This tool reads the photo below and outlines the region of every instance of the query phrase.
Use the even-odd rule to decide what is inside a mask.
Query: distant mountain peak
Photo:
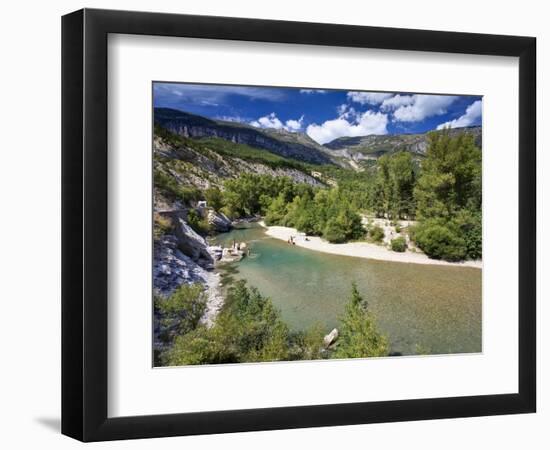
[[[359,136],[355,137],[341,137],[323,145],[332,152],[335,156],[346,157],[356,159],[369,159],[376,158],[387,153],[394,153],[398,151],[407,151],[422,157],[426,153],[428,146],[428,132],[422,133],[413,133]],[[452,136],[465,131],[473,134],[477,145],[481,148],[482,140],[481,126],[469,126],[471,127],[457,128],[446,130],[432,130],[437,133],[448,131]]]

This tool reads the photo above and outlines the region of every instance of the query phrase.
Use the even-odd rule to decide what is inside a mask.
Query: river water
[[[245,279],[249,285],[257,287],[262,294],[269,297],[280,310],[285,321],[292,330],[300,330],[317,323],[323,324],[327,332],[338,325],[338,318],[343,312],[351,291],[351,283],[355,281],[362,296],[367,300],[370,311],[375,315],[379,329],[388,336],[392,352],[399,354],[441,354],[481,352],[481,270],[473,268],[388,262],[322,253],[290,245],[283,241],[266,236],[263,228],[254,225],[246,229],[238,229],[217,236],[214,242],[229,247],[233,240],[250,244],[251,256],[229,266],[234,277]]]

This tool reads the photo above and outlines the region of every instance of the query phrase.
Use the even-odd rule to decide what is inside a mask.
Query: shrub
[[[323,351],[324,347],[323,339],[326,333],[324,327],[320,324],[316,324],[306,330],[296,332],[292,334],[291,339],[290,359],[295,360],[311,360],[322,359],[325,355]]]
[[[217,211],[219,211],[224,205],[224,200],[222,191],[216,187],[210,187],[205,191],[204,195],[208,205],[210,207]]]
[[[167,234],[172,231],[174,226],[172,221],[169,217],[163,216],[157,213],[154,213],[154,222],[153,233],[155,240],[159,239],[162,235]]]
[[[375,225],[370,229],[369,233],[371,238],[374,242],[381,242],[383,239],[385,235],[384,231],[379,225]]]
[[[407,248],[407,244],[405,238],[403,237],[397,237],[397,238],[391,240],[391,249],[396,252],[405,252]]]
[[[480,212],[475,212],[473,213],[467,210],[461,210],[453,221],[453,223],[459,231],[464,240],[465,240],[467,256],[472,259],[480,259],[482,256],[482,220]]]
[[[165,361],[170,365],[272,361],[288,359],[288,345],[289,335],[287,326],[281,319],[279,312],[268,298],[262,297],[256,289],[247,287],[243,280],[230,289],[224,308],[211,328],[200,326],[189,333],[177,337],[172,348],[166,354]]]
[[[203,235],[207,235],[210,231],[211,227],[206,218],[201,217],[200,213],[193,209],[189,209],[187,216],[187,221],[193,230],[199,234]]]
[[[196,328],[206,308],[206,298],[203,288],[199,283],[189,285],[185,284],[179,287],[173,294],[166,298],[155,298],[155,308],[160,315],[160,335],[163,340],[169,342],[177,335],[181,335],[190,332]]]
[[[414,234],[418,247],[424,251],[430,258],[447,260],[448,261],[459,261],[464,259],[467,255],[466,242],[453,227],[444,225],[432,220],[421,223],[417,226]]]

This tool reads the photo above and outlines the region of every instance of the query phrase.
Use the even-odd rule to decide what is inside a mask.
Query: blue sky
[[[445,127],[458,127],[474,125],[481,125],[482,103],[480,96],[462,96],[315,89],[189,84],[183,83],[166,83],[154,82],[153,87],[153,102],[155,107],[169,107],[215,119],[243,122],[259,128],[282,128],[294,132],[304,132],[321,144],[343,136],[360,136],[372,134],[394,134],[423,132]]]

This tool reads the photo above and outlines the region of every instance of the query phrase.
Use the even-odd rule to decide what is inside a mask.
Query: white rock
[[[331,332],[324,337],[323,342],[326,348],[327,347],[328,347],[336,341],[339,335],[337,328],[334,328]]]

